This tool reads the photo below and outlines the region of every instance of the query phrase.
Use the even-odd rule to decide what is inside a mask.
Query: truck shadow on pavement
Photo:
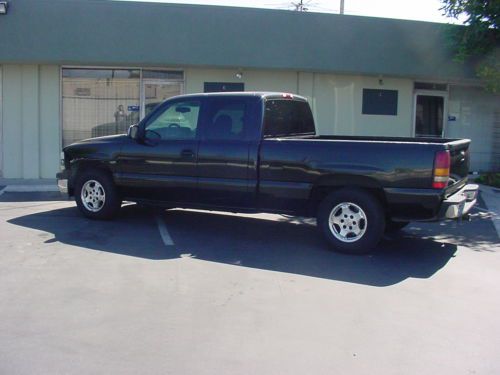
[[[405,233],[392,240],[383,240],[374,254],[362,256],[349,256],[330,251],[315,225],[298,223],[291,220],[270,220],[252,217],[195,211],[172,210],[157,214],[134,205],[124,207],[119,217],[113,221],[100,222],[84,219],[74,207],[65,208],[31,214],[10,219],[8,223],[40,231],[40,243],[58,243],[88,249],[153,260],[170,260],[189,257],[199,260],[294,274],[381,287],[396,284],[408,278],[428,279],[446,265],[456,252],[457,245]],[[157,225],[157,219],[163,220],[173,242],[172,246],[165,246],[161,239]],[[64,251],[72,250],[64,247]]]

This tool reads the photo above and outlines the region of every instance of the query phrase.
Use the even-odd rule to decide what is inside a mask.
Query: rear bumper
[[[455,219],[459,219],[468,214],[477,201],[477,197],[479,189],[479,186],[475,184],[468,184],[454,194],[445,199],[442,203],[438,215],[438,220]]]
[[[445,191],[436,189],[418,189],[386,188],[385,193],[389,207],[391,219],[395,221],[435,221],[451,219],[457,219],[467,214],[477,201],[478,186],[474,184],[464,185],[451,195],[446,198]]]

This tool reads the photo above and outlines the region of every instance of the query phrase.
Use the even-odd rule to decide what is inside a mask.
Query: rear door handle
[[[186,158],[194,158],[195,154],[193,150],[187,149],[181,151],[181,157]]]

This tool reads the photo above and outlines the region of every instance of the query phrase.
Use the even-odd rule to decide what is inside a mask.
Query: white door
[[[160,80],[143,80],[141,88],[141,119],[151,112],[158,104],[171,97],[179,95],[183,93],[183,83],[179,82],[172,82]]]
[[[0,64],[0,177],[3,177],[3,151],[2,153],[3,147],[3,125],[2,120],[3,116],[2,111],[3,100],[2,95],[2,67]]]

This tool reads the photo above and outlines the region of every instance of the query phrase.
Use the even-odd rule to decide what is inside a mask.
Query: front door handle
[[[181,151],[181,157],[184,158],[194,158],[195,154],[193,150],[187,149],[185,149]]]

